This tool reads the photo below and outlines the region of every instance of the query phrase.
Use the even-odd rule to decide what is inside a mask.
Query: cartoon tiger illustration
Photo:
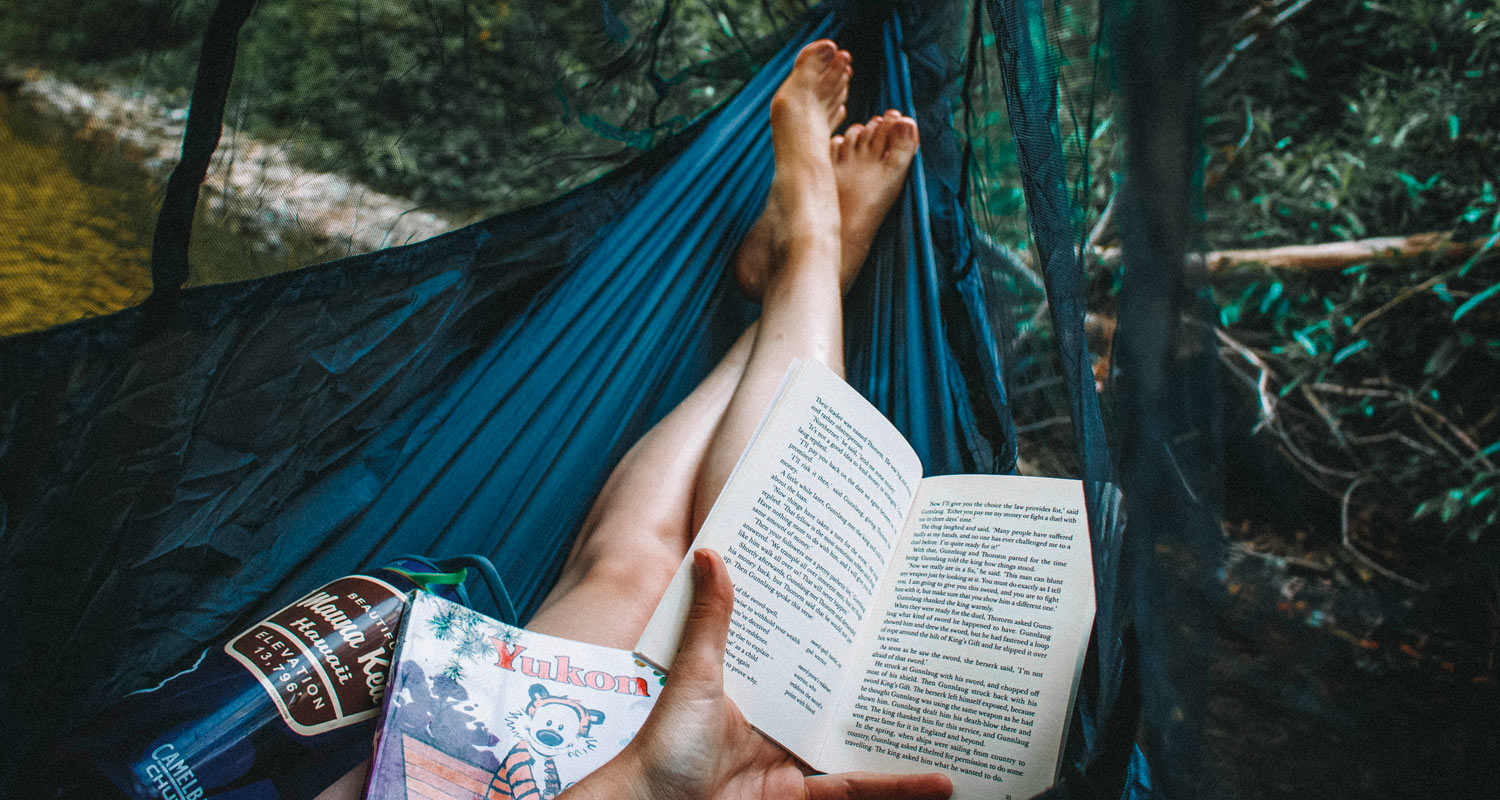
[[[534,684],[529,691],[531,699],[524,711],[511,712],[506,721],[519,740],[506,754],[493,777],[486,795],[487,800],[553,800],[563,789],[555,760],[557,756],[570,757],[594,749],[596,741],[589,735],[590,727],[604,722],[604,713],[587,708],[577,701],[566,697],[550,695],[542,684]],[[543,773],[539,784],[535,771],[538,759]]]

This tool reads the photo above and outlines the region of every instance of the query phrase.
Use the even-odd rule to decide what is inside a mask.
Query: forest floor
[[[1372,572],[1337,544],[1307,544],[1307,537],[1248,523],[1230,529],[1226,560],[1218,577],[1223,590],[1205,736],[1212,766],[1234,798],[1307,797],[1368,798],[1491,796],[1500,773],[1500,720],[1494,676],[1494,633],[1476,599],[1438,591],[1418,592]]]

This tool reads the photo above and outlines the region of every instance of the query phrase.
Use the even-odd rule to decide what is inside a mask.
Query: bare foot
[[[918,127],[915,120],[893,109],[861,126],[855,125],[831,142],[842,223],[842,265],[841,276],[846,292],[861,269],[876,232],[899,196],[919,143]]]
[[[775,162],[775,171],[762,218],[751,230],[736,257],[736,268],[743,284],[746,269],[752,271],[758,299],[779,256],[790,244],[786,237],[810,224],[818,226],[820,238],[830,239],[833,247],[838,248],[840,224],[832,154],[828,144],[833,130],[843,121],[851,69],[850,55],[828,40],[819,40],[804,47],[787,77],[772,99],[770,111]],[[836,250],[832,254],[834,264],[840,263]],[[753,251],[754,259],[743,257]]]
[[[876,232],[898,196],[918,145],[919,138],[916,121],[893,109],[864,123],[852,125],[842,135],[832,137],[829,146],[834,169],[841,222],[841,286],[846,292],[861,269]],[[774,260],[776,231],[784,222],[779,209],[768,201],[767,209],[748,234],[736,256],[736,277],[743,292],[754,300],[761,297]]]
[[[779,222],[764,233],[762,245],[767,247],[769,260],[780,265],[794,248],[816,263],[838,264],[840,219],[832,158],[828,143],[832,131],[843,119],[850,75],[850,55],[828,40],[819,40],[802,48],[791,71],[771,101],[770,111],[775,170],[764,213]]]

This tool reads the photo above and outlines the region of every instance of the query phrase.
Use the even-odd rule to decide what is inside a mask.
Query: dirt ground
[[[1493,619],[1480,600],[1453,588],[1415,591],[1365,569],[1338,545],[1310,548],[1247,525],[1232,533],[1227,559],[1218,577],[1224,592],[1204,737],[1225,796],[1240,798],[1326,797],[1330,798],[1495,797],[1500,788],[1500,712],[1494,677]]]

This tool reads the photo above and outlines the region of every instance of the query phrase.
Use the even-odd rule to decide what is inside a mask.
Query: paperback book
[[[818,771],[946,772],[954,781],[956,798],[1026,799],[1053,784],[1094,615],[1094,582],[1082,487],[1074,480],[987,475],[925,477],[918,456],[893,425],[844,381],[816,361],[795,364],[692,545],[721,553],[736,589],[725,667],[725,690],[752,725]],[[636,648],[643,659],[667,671],[680,640],[692,593],[689,562],[683,562]]]

